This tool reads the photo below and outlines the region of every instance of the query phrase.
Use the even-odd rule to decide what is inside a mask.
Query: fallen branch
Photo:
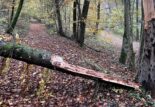
[[[122,85],[123,86],[132,88],[137,89],[139,89],[140,85],[133,82],[123,80],[119,78],[113,77],[109,75],[99,72],[97,72],[94,70],[87,69],[82,67],[69,64],[62,59],[61,57],[54,55],[50,54],[52,53],[44,50],[40,50],[36,49],[26,46],[15,44],[3,42],[0,41],[0,56],[13,58],[18,60],[26,62],[30,64],[33,64],[48,68],[72,75],[95,80],[99,80],[118,85]]]

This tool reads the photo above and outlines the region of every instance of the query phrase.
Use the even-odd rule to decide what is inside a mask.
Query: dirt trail
[[[43,85],[39,85],[43,79],[47,79],[42,75],[45,75],[45,72],[42,67],[31,65],[26,72],[25,79],[23,75],[25,67],[24,68],[25,62],[20,62],[16,60],[11,60],[11,67],[9,71],[4,74],[6,75],[0,75],[0,102],[4,102],[5,105],[8,105],[13,107],[24,106],[37,107],[41,106],[46,107],[63,107],[67,106],[72,107],[92,107],[92,106],[96,107],[101,106],[105,107],[110,106],[114,106],[118,105],[122,107],[122,103],[129,106],[135,105],[138,101],[136,100],[132,101],[133,98],[131,98],[129,92],[127,90],[123,90],[121,94],[114,91],[112,89],[108,84],[103,83],[101,87],[96,86],[96,82],[82,78],[69,75],[51,70],[46,75],[49,79],[44,85],[41,95],[37,95],[38,92],[40,92],[38,88]],[[56,35],[49,35],[46,31],[45,25],[36,23],[32,23],[30,26],[29,31],[26,37],[22,39],[22,43],[36,48],[43,49],[47,50],[53,53],[58,55],[63,56],[64,60],[68,61],[70,64],[79,65],[87,68],[94,69],[89,65],[85,64],[84,59],[91,59],[97,64],[101,66],[110,71],[110,75],[117,76],[121,77],[128,80],[132,80],[134,76],[135,72],[133,72],[124,67],[119,64],[114,62],[114,59],[117,59],[117,57],[114,53],[110,53],[110,52],[103,49],[104,53],[96,52],[86,47],[81,48],[74,42],[60,36]],[[28,81],[24,92],[22,91],[23,83],[27,79]],[[98,79],[97,82],[98,84]]]
[[[98,36],[100,39],[111,44],[116,48],[119,49],[120,52],[122,45],[122,40],[123,38],[121,36],[114,34],[110,32],[104,31],[102,31]],[[136,53],[137,54],[138,54],[139,46],[139,42],[133,42],[133,46],[134,50]]]
[[[126,79],[132,79],[134,72],[131,76],[130,74],[132,74],[128,72],[128,77],[124,76],[125,75],[121,73],[124,72],[124,68],[119,64],[117,63],[118,58],[117,55],[112,52],[103,49],[103,52],[105,53],[99,53],[86,47],[85,48],[81,48],[73,41],[71,41],[63,37],[56,35],[51,35],[51,36],[46,32],[46,28],[44,24],[32,23],[30,26],[29,32],[23,42],[31,46],[36,48],[48,50],[54,54],[62,56],[63,58],[71,64],[78,65],[88,68],[93,69],[90,65],[85,64],[85,60],[91,59],[90,60],[101,66],[106,70],[111,71],[111,75],[116,75]],[[112,40],[113,42],[111,43],[117,43],[117,47],[121,45],[121,39],[118,38],[112,35],[110,37],[114,40]],[[117,42],[115,40],[116,38]]]

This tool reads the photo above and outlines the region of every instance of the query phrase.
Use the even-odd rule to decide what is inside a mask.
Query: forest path
[[[98,79],[95,83],[94,81],[74,76],[59,72],[53,72],[53,70],[47,70],[44,68],[34,65],[24,66],[28,64],[21,61],[16,61],[18,60],[11,59],[10,65],[10,69],[4,73],[6,75],[0,75],[0,102],[6,105],[13,106],[13,107],[24,106],[36,107],[40,106],[47,107],[67,107],[65,106],[74,107],[89,107],[94,106],[94,107],[98,106],[107,107],[115,106],[119,105],[120,107],[131,106],[135,105],[139,100],[134,99],[128,95],[130,95],[130,91],[125,90],[120,88],[120,94],[116,89],[110,85],[103,83],[98,88]],[[86,47],[80,48],[79,45],[72,41],[60,36],[56,35],[50,35],[46,32],[47,30],[44,24],[36,23],[30,23],[29,30],[26,37],[22,39],[22,44],[25,44],[35,48],[44,49],[58,55],[63,56],[64,60],[65,60],[71,64],[78,65],[82,66],[86,68],[95,69],[85,62],[86,59],[90,61],[94,61],[94,63],[99,65],[106,69],[110,75],[117,76],[128,80],[132,80],[134,78],[135,72],[130,71],[125,67],[114,61],[116,59],[117,62],[117,55],[114,53],[103,48],[103,52],[97,52],[91,49]]]
[[[101,50],[103,51],[102,53],[98,52],[86,47],[82,48],[80,48],[78,44],[73,41],[67,39],[63,37],[56,35],[49,35],[47,32],[47,30],[44,24],[36,23],[31,23],[30,26],[28,34],[24,40],[25,40],[24,42],[32,47],[48,50],[54,54],[62,56],[64,59],[65,60],[71,64],[78,65],[82,66],[86,68],[95,69],[90,65],[86,63],[95,63],[100,66],[104,68],[106,71],[110,71],[109,73],[112,75],[121,77],[125,79],[133,79],[134,72],[125,72],[129,75],[128,76],[127,78],[124,74],[125,73],[124,71],[125,68],[121,65],[118,62],[118,57],[116,53],[113,53],[113,51],[109,51],[105,49]],[[114,36],[112,37],[111,35],[111,38],[115,38],[119,40],[117,41],[120,41],[121,40]],[[121,42],[118,42],[116,43],[120,43]],[[123,71],[124,73],[122,73]]]
[[[113,45],[114,47],[118,49],[118,51],[121,51],[122,43],[123,38],[119,35],[114,34],[110,32],[105,31],[101,31],[98,36],[99,39],[105,41],[103,42],[108,42],[108,43]],[[139,42],[134,41],[133,44],[134,51],[135,51],[138,56],[139,46]]]

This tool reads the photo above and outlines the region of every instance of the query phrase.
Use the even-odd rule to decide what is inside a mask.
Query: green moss
[[[12,48],[12,44],[7,44],[3,46],[1,46],[0,50],[5,49],[11,49]]]

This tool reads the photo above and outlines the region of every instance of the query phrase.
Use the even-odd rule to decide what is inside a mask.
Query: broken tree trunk
[[[61,57],[51,54],[52,53],[44,50],[40,50],[21,45],[9,43],[4,42],[0,42],[0,56],[13,58],[19,60],[23,61],[28,63],[37,65],[52,69],[65,73],[73,75],[78,76],[85,78],[91,79],[104,81],[106,82],[115,84],[136,89],[139,89],[140,85],[132,82],[119,79],[120,78],[113,77],[109,75],[99,72],[97,72],[93,70],[87,69],[82,67],[69,64],[62,59]]]
[[[144,16],[143,14],[144,22],[144,27],[142,33],[142,41],[143,39],[141,46],[141,51],[139,59],[140,59],[139,64],[138,80],[146,90],[147,91],[151,91],[151,96],[154,100],[155,98],[155,1],[153,0],[143,0],[143,4]]]

